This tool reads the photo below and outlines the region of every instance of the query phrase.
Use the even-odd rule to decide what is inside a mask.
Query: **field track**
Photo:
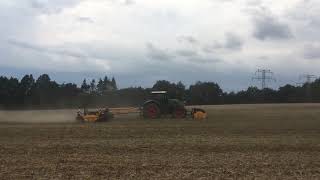
[[[284,104],[282,105],[244,105],[202,106],[208,111],[209,119],[204,121],[166,119],[152,120],[144,120],[133,116],[120,116],[110,122],[105,123],[81,124],[74,122],[75,110],[39,111],[0,111],[0,179],[162,179],[215,179],[239,179],[243,178],[274,179],[320,179],[320,104]]]

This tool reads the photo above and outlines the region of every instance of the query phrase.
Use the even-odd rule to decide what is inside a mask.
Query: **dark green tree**
[[[106,88],[104,81],[100,78],[97,85],[97,92],[100,96],[101,95],[105,92],[105,86]]]
[[[169,82],[170,81],[163,80],[159,80],[161,81],[157,81],[153,86],[152,90],[157,91],[167,91],[169,98],[173,98],[183,100],[185,100],[185,96],[186,92],[184,84],[182,82],[178,82],[177,84]]]
[[[86,79],[84,79],[82,83],[81,88],[82,92],[87,93],[89,93],[90,89],[90,85],[88,85]]]
[[[113,76],[111,82],[112,90],[118,90],[117,84],[115,79]]]
[[[51,105],[57,102],[57,98],[59,91],[59,86],[55,81],[51,81],[49,75],[45,74],[39,76],[35,83],[35,87],[32,93],[32,102],[39,106],[44,106],[46,107]]]
[[[221,103],[223,93],[221,88],[220,88],[218,84],[211,82],[201,82],[199,81],[195,84],[190,86],[189,90],[190,92],[189,97],[190,95],[190,100],[191,104],[206,105],[213,104],[217,104]]]
[[[96,88],[97,90],[96,85],[95,79],[92,79],[91,83],[90,84],[90,92],[91,94],[95,94],[96,92]]]
[[[32,94],[33,90],[34,92],[35,85],[35,81],[32,74],[28,75],[25,75],[21,80],[19,86],[19,96],[21,100],[23,105],[26,106],[26,105],[30,106],[32,103],[32,98],[31,100]]]
[[[44,74],[42,75],[40,75],[36,81],[36,87],[39,88],[46,88],[46,89],[50,87],[50,84],[51,80],[49,76],[50,75]]]
[[[32,74],[28,75],[26,75],[21,79],[19,88],[21,93],[22,93],[22,95],[26,96],[30,96],[33,88],[34,88],[35,84],[35,81]]]

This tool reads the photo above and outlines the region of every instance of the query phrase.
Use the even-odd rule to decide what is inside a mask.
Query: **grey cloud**
[[[311,44],[306,44],[304,48],[304,57],[307,59],[319,59],[320,61],[320,44],[318,43],[309,43]]]
[[[111,5],[112,4],[116,4],[126,6],[131,6],[137,3],[136,2],[135,0],[104,0],[106,1]]]
[[[27,49],[31,49],[35,51],[46,51],[45,48],[42,48],[37,46],[22,42],[14,40],[8,40],[8,43],[11,45],[21,48]]]
[[[288,13],[289,17],[294,18],[292,19],[307,21],[311,20],[315,18],[318,19],[320,7],[320,2],[317,0],[305,0],[297,3]]]
[[[89,23],[94,23],[95,22],[94,19],[93,19],[89,17],[79,17],[76,19],[80,22]]]
[[[260,40],[272,39],[276,40],[287,39],[291,38],[293,36],[291,31],[288,25],[282,22],[274,17],[270,15],[264,14],[256,14],[256,18],[255,16],[253,21],[254,25],[254,31],[253,33],[254,37]]]
[[[218,2],[216,1],[223,3],[231,3],[235,1],[236,0],[209,0],[212,2]]]
[[[14,40],[9,40],[8,43],[14,46],[25,49],[29,49],[40,53],[45,53],[61,55],[68,56],[76,58],[82,58],[80,59],[89,58],[85,56],[85,55],[69,51],[56,48],[44,47],[38,46],[40,45],[35,45],[24,42],[22,42]]]
[[[222,60],[216,57],[208,57],[196,56],[198,57],[193,57],[188,59],[189,62],[196,63],[206,63],[204,64],[209,63],[215,63],[222,62]]]
[[[30,2],[30,6],[35,9],[44,9],[45,8],[45,4],[42,2],[35,0],[34,0]]]
[[[218,50],[241,50],[244,43],[242,39],[237,35],[233,33],[226,33],[225,35],[225,39],[223,43],[221,42],[213,42],[212,44],[204,46],[202,49],[204,52],[208,53],[212,53]]]
[[[320,19],[317,17],[313,17],[315,18],[310,18],[310,20],[309,24],[312,26],[320,27]]]
[[[65,8],[71,7],[76,5],[83,1],[84,0],[58,0],[50,1],[36,0],[32,0],[30,1],[29,2],[29,6],[34,9],[44,14],[52,14],[59,13]]]
[[[126,5],[131,5],[135,4],[135,1],[133,0],[125,0],[124,3]]]
[[[301,1],[295,4],[295,6],[291,8],[290,9],[287,14],[287,18],[289,18],[291,25],[294,29],[295,33],[295,39],[299,41],[305,42],[309,42],[320,41],[319,31],[320,29],[320,1],[318,0],[310,0],[308,1]]]
[[[263,56],[260,56],[257,58],[263,61],[266,61],[271,59],[267,56],[261,55]]]
[[[230,33],[226,34],[226,37],[225,48],[229,49],[233,49],[238,50],[236,49],[241,49],[243,44],[243,40],[238,36],[234,34]]]
[[[205,46],[202,48],[203,52],[208,53],[213,53],[214,51],[214,49],[209,46]]]
[[[147,55],[154,60],[165,60],[167,61],[172,59],[173,57],[174,59],[174,55],[170,53],[166,50],[163,50],[155,46],[151,43],[147,43],[146,47],[147,49]]]
[[[177,51],[176,50],[176,54],[180,56],[186,57],[195,56],[198,54],[197,52],[193,50],[182,49]]]
[[[63,63],[63,58],[69,59],[76,64],[75,70],[79,69],[82,70],[87,68],[85,67],[93,67],[100,66],[99,64],[105,63],[112,67],[114,71],[120,72],[125,71],[130,71],[131,68],[135,69],[140,67],[143,63],[145,58],[145,51],[138,51],[131,49],[125,48],[120,46],[116,46],[108,44],[104,44],[93,42],[87,43],[65,44],[58,46],[45,46],[14,40],[10,40],[6,43],[17,48],[28,50],[36,53],[32,53],[36,58],[33,58],[34,61],[38,61],[40,64],[44,57],[49,59],[49,61],[51,57],[58,59],[60,64]],[[98,67],[97,71],[102,69]],[[26,54],[26,51],[21,54]],[[47,68],[47,65],[42,67]],[[29,58],[27,55],[25,59]],[[11,47],[10,49],[16,49]]]
[[[261,0],[249,0],[245,3],[249,6],[257,7],[262,5],[262,4]]]
[[[196,44],[198,43],[198,40],[192,36],[179,36],[178,38],[177,36],[177,41],[181,43],[185,43]]]
[[[191,63],[215,63],[223,61],[219,58],[215,57],[211,55],[205,54],[200,53],[195,50],[185,49],[181,49],[177,51],[176,50],[176,54],[178,58],[185,60]]]
[[[154,60],[159,60],[170,61],[175,59],[176,60],[181,60],[186,62],[199,64],[208,63],[214,63],[221,62],[221,60],[219,58],[210,56],[208,55],[202,55],[197,52],[197,51],[189,49],[181,49],[171,52],[167,50],[163,50],[154,46],[153,44],[149,43],[147,44],[148,56]]]
[[[224,47],[224,45],[220,43],[216,42],[213,42],[213,43],[209,45],[205,45],[203,48],[202,46],[202,50],[206,53],[212,53],[216,51],[216,50],[223,49]]]
[[[102,72],[110,70],[112,65],[110,59],[106,56],[100,56],[91,53],[85,48],[80,44],[77,45],[73,44],[67,44],[55,47],[56,46],[45,46],[14,40],[9,40],[7,44],[14,47],[9,48],[13,50],[4,54],[12,57],[12,52],[19,54],[24,54],[15,57],[11,60],[17,60],[22,59],[26,62],[24,66],[28,67],[33,66],[36,68],[51,70],[56,71],[62,71],[75,72],[86,71],[90,68],[96,69],[96,71]],[[74,67],[70,68],[67,67]]]

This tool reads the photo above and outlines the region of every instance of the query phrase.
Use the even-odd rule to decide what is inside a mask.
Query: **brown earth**
[[[80,124],[72,122],[76,111],[71,110],[51,111],[0,111],[0,179],[7,179],[216,179],[320,179],[320,104],[296,104],[294,105],[247,105],[209,106],[203,107],[209,112],[209,119],[204,121],[164,119],[154,120],[144,120],[137,117],[122,116],[108,123],[86,124]]]

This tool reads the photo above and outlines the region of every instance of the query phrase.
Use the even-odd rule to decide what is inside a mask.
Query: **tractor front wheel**
[[[155,119],[160,117],[160,109],[158,105],[154,103],[148,103],[150,104],[146,104],[144,107],[143,112],[143,116],[146,118],[151,119]]]

